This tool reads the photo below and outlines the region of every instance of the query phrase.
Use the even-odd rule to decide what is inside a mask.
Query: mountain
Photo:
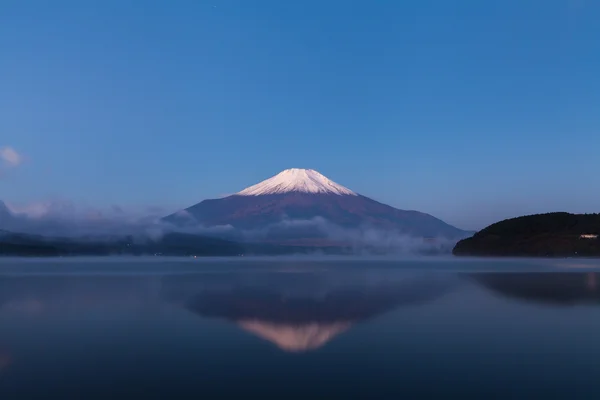
[[[19,225],[19,219],[4,202],[0,200],[0,237],[3,230],[15,230]]]
[[[459,241],[453,250],[454,255],[465,256],[525,256],[548,257],[578,257],[600,256],[600,214],[572,214],[564,212],[532,215],[509,219],[493,224],[478,232],[472,237]]]
[[[415,237],[439,237],[451,239],[458,239],[469,235],[465,232],[428,214],[416,211],[399,210],[361,195],[329,179],[315,170],[294,168],[285,170],[268,179],[225,198],[205,200],[184,210],[168,216],[164,220],[177,226],[188,226],[201,225],[206,227],[229,226],[235,229],[250,231],[259,231],[269,228],[270,238],[287,239],[332,237],[331,232],[344,233],[339,230],[363,230],[372,229]]]
[[[5,224],[9,222],[10,219],[11,221],[13,217],[12,213],[3,201],[0,200],[0,227]]]

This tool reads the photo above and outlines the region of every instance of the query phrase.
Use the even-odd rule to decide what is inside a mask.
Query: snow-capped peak
[[[351,195],[356,196],[357,194],[347,188],[332,181],[323,175],[316,171],[311,169],[303,169],[294,168],[287,169],[274,176],[255,185],[249,187],[235,194],[242,196],[251,196],[279,194],[294,192],[346,195]]]

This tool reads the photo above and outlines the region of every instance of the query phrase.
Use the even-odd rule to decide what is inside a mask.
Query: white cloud
[[[14,217],[1,228],[11,231],[52,236],[112,235],[119,235],[132,234],[145,235],[151,229],[163,231],[163,224],[159,219],[168,213],[160,207],[124,207],[117,205],[101,208],[78,204],[65,200],[55,199],[47,201],[28,203],[16,203],[6,202],[6,206]]]
[[[5,166],[12,167],[17,167],[23,162],[23,158],[14,148],[6,146],[8,147],[0,147],[0,159]]]

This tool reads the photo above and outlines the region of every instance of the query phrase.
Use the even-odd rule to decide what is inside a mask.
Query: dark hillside
[[[493,224],[478,232],[472,237],[459,241],[452,252],[456,255],[475,256],[525,256],[548,257],[593,257],[600,256],[600,239],[593,237],[600,234],[600,214],[571,214],[562,212],[533,215],[509,219]],[[586,238],[581,235],[592,235]]]

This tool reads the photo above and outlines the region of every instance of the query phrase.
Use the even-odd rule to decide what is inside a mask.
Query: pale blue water
[[[442,260],[432,259],[395,261],[391,260],[176,260],[112,259],[0,260],[0,399],[58,398],[272,398],[451,398],[532,398],[597,399],[600,370],[600,274],[600,261],[560,260]]]

